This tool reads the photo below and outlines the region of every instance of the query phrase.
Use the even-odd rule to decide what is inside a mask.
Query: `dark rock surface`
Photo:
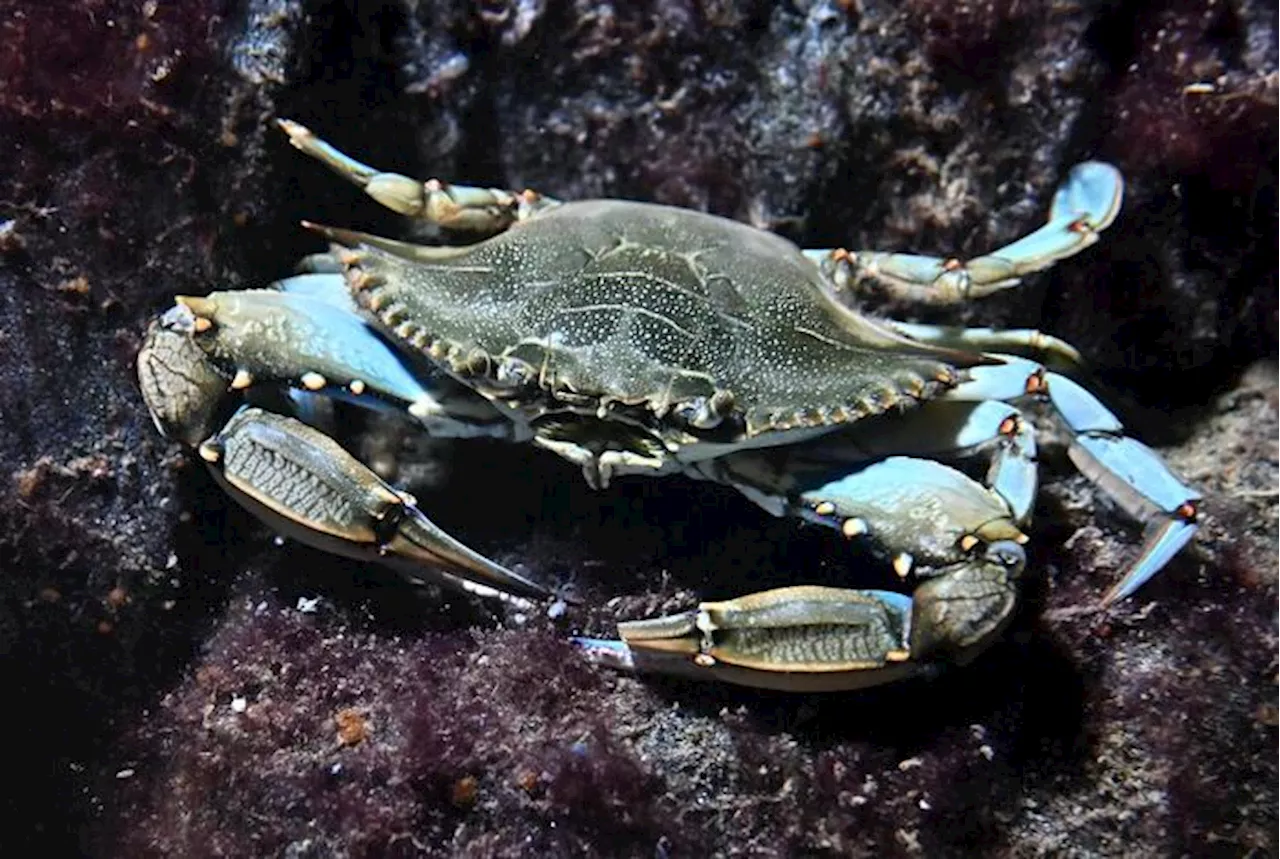
[[[568,2],[392,3],[67,1],[0,7],[0,467],[0,675],[11,758],[0,853],[109,856],[656,855],[1273,855],[1277,849],[1276,526],[1276,8],[1259,2],[966,3]],[[146,321],[176,294],[264,282],[317,245],[295,225],[303,217],[396,235],[406,227],[289,149],[269,119],[294,117],[370,163],[412,174],[575,196],[629,196],[709,209],[776,229],[804,243],[976,254],[1033,228],[1067,165],[1090,156],[1114,159],[1131,183],[1124,214],[1095,250],[963,314],[964,319],[1039,326],[1082,347],[1112,404],[1207,494],[1201,538],[1138,598],[1103,615],[1083,610],[1133,554],[1138,535],[1064,468],[1048,485],[1038,514],[1028,610],[1005,641],[969,670],[874,693],[804,698],[614,676],[582,665],[560,641],[571,624],[604,633],[612,622],[782,578],[835,578],[843,569],[829,539],[768,518],[733,495],[675,480],[591,492],[563,465],[503,448],[460,448],[425,507],[474,546],[597,600],[631,595],[582,618],[524,618],[436,595],[412,595],[383,573],[283,548],[150,427],[131,366]]]

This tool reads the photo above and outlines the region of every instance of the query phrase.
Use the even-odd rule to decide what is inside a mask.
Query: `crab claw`
[[[997,541],[980,553],[923,582],[911,596],[883,590],[857,590],[815,586],[784,587],[725,601],[703,603],[691,612],[618,624],[620,640],[577,638],[573,641],[590,661],[620,670],[657,672],[795,692],[850,690],[893,682],[921,673],[942,662],[965,664],[989,645],[1013,616],[1017,596],[1016,580],[1025,566],[1025,552],[1013,541]]]
[[[287,535],[307,545],[355,559],[379,561],[418,579],[424,569],[437,571],[443,582],[486,597],[544,597],[550,595],[545,588],[499,565],[454,539],[428,519],[417,507],[412,496],[394,490],[330,438],[295,419],[251,407],[241,408],[218,434],[198,447],[198,451],[230,494],[254,514]]]
[[[894,592],[795,585],[725,601],[702,603],[697,609],[676,615],[618,624],[621,641],[586,638],[573,639],[589,660],[620,669],[676,674],[789,691],[816,691],[859,688],[903,679],[919,670],[919,665],[910,662],[911,598]]]
[[[840,531],[847,539],[867,539],[893,557],[894,569],[903,579],[914,570],[927,576],[962,561],[974,545],[1006,541],[1024,542],[1026,538],[1016,525],[1009,504],[1003,497],[957,470],[935,461],[895,455],[817,485],[806,487],[800,494],[799,516]]]
[[[195,446],[215,429],[219,412],[223,409],[228,381],[207,359],[204,353],[189,335],[193,318],[184,306],[171,309],[151,323],[136,362],[139,384],[152,419],[162,435]]]
[[[425,420],[444,416],[444,408],[397,354],[354,313],[336,304],[331,289],[310,291],[265,289],[212,293],[205,297],[177,296],[177,306],[195,321],[190,327],[204,350],[232,376],[231,386],[240,390],[259,383],[296,385],[314,391],[354,390],[376,392],[389,401],[402,404],[411,415]],[[311,276],[313,283],[342,285],[338,275]]]

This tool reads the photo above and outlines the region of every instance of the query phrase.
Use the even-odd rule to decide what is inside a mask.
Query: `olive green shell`
[[[839,424],[930,396],[957,380],[956,367],[969,363],[959,356],[921,346],[840,305],[830,296],[816,267],[785,239],[730,220],[678,208],[601,199],[564,204],[482,242],[462,248],[425,248],[363,236],[353,251],[339,253],[358,302],[400,341],[421,351],[482,394],[525,410],[530,417],[556,411],[602,414],[615,407],[648,409],[659,421],[672,413],[686,417],[711,403],[715,420],[732,419],[747,438],[771,430]]]

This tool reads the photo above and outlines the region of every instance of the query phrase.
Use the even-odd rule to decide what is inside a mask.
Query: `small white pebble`
[[[978,748],[979,753],[988,761],[993,760],[994,756],[994,750],[990,745],[984,744]]]
[[[170,553],[166,560],[165,570],[169,570],[175,568],[179,562],[178,556],[174,553]]]
[[[237,714],[243,714],[247,709],[247,699],[242,696],[235,696],[230,703],[230,709]]]
[[[126,768],[118,771],[115,775],[116,778],[122,780],[132,778],[135,774],[135,770],[131,768]]]
[[[900,771],[905,772],[911,769],[917,768],[923,765],[923,760],[919,757],[913,757],[903,760],[898,763],[897,767]]]
[[[926,811],[931,810],[931,805],[927,800],[922,798],[918,802],[918,807],[922,810]]]
[[[296,610],[301,613],[306,614],[312,614],[317,612],[320,599],[319,597],[304,597],[300,596],[296,603]]]
[[[547,610],[547,616],[552,619],[556,619],[564,615],[567,609],[567,603],[562,599],[557,599],[551,604]]]

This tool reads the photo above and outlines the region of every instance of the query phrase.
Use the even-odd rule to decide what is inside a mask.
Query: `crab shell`
[[[426,248],[335,230],[330,235],[359,243],[354,250],[336,250],[356,299],[395,340],[426,355],[444,370],[541,434],[580,439],[611,436],[601,421],[637,427],[655,433],[668,452],[703,443],[702,457],[727,449],[778,444],[930,398],[958,381],[960,369],[984,362],[982,357],[926,347],[842,306],[829,293],[816,267],[790,241],[717,216],[652,204],[605,200],[568,203],[477,244],[462,248]]]

